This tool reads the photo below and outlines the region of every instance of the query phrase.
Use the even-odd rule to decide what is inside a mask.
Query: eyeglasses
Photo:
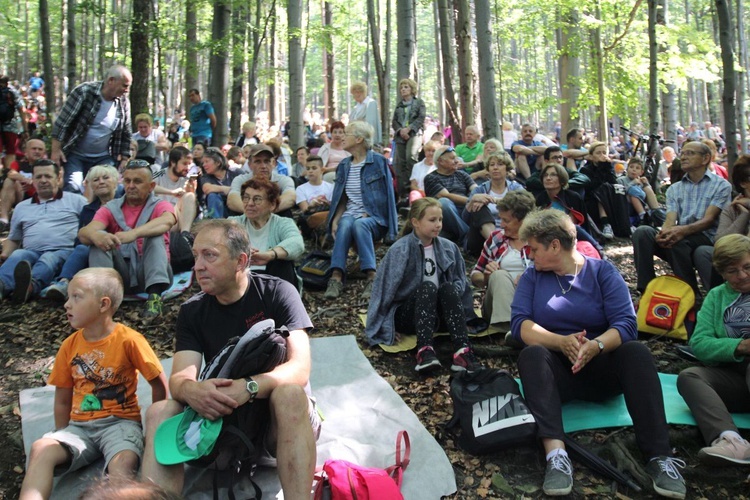
[[[745,276],[750,276],[750,264],[746,264],[740,268],[733,268],[725,270],[723,274],[727,276],[734,277],[738,277],[741,271]]]
[[[543,178],[557,178],[559,177],[557,173],[547,173],[543,175]]]
[[[252,202],[253,205],[257,205],[265,201],[267,199],[261,196],[252,196],[254,197],[246,196],[242,196],[242,202],[245,204]]]

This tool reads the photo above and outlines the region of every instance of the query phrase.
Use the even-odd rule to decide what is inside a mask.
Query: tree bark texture
[[[132,0],[131,52],[134,56],[131,63],[131,71],[133,79],[129,95],[133,119],[138,113],[149,113],[148,99],[149,79],[149,62],[152,55],[149,25],[151,21],[151,15],[150,0]]]
[[[498,115],[496,103],[495,73],[494,60],[492,50],[492,32],[490,28],[490,9],[489,0],[475,0],[475,15],[477,35],[478,63],[478,73],[482,125],[482,129],[485,139],[494,138],[500,138],[500,121]]]
[[[737,159],[737,143],[736,139],[737,127],[735,109],[736,76],[734,68],[734,33],[730,10],[727,0],[715,0],[718,18],[719,32],[723,70],[723,81],[722,104],[724,111],[724,130],[726,141],[729,171],[731,176],[733,166]]]
[[[229,33],[231,25],[231,5],[230,0],[214,0],[212,28],[212,36],[214,44],[212,48],[209,65],[209,83],[207,95],[208,100],[212,103],[217,121],[212,140],[213,145],[221,146],[227,142],[227,97],[229,69],[229,50],[230,38]]]
[[[76,69],[77,65],[76,56],[76,29],[75,24],[76,0],[67,0],[67,19],[66,23],[67,27],[67,65],[68,91],[72,90],[76,84]],[[51,80],[47,74],[45,68],[45,78]],[[48,15],[44,17],[48,20]]]
[[[658,44],[656,36],[656,12],[657,0],[648,0],[648,32],[649,54],[649,94],[648,105],[649,121],[649,134],[657,134],[659,126],[659,103],[658,99],[659,95],[658,80]]]
[[[454,0],[454,5],[456,16],[455,32],[457,47],[457,56],[459,79],[459,98],[461,113],[461,132],[468,126],[474,124],[473,93],[473,80],[471,58],[471,33],[469,0]]]
[[[230,108],[229,137],[233,139],[239,136],[241,125],[243,81],[245,57],[245,15],[247,4],[241,3],[236,6],[232,12],[232,76]]]
[[[558,61],[558,68],[560,91],[560,113],[561,129],[564,134],[569,130],[580,126],[579,118],[577,112],[574,117],[572,112],[578,108],[578,96],[580,92],[580,60],[578,56],[579,34],[579,21],[576,9],[560,14],[561,27],[557,29],[556,38],[559,56]]]
[[[43,67],[44,75],[48,82],[47,86],[45,87],[47,103],[47,112],[51,118],[55,113],[56,104],[55,93],[55,88],[53,76],[54,72],[52,62],[51,41],[49,19],[49,10],[47,0],[39,0],[40,29],[42,41]]]
[[[415,79],[416,61],[416,42],[415,19],[415,0],[396,0],[397,10],[397,81],[406,78]]]
[[[305,145],[304,124],[303,116],[304,106],[303,80],[304,76],[304,67],[302,61],[302,48],[301,44],[302,26],[302,0],[288,0],[287,6],[288,18],[288,44],[289,56],[288,60],[289,76],[289,94],[290,104],[289,111],[290,125],[289,134],[290,146],[293,152],[299,147]]]
[[[451,5],[450,0],[438,0],[440,24],[440,32],[441,54],[443,66],[443,83],[445,95],[445,101],[447,109],[447,122],[451,129],[451,140],[455,143],[460,139],[461,135],[459,112],[453,87],[454,49],[452,42],[454,40],[450,21],[453,11]]]
[[[189,90],[198,88],[198,55],[197,32],[197,0],[186,0],[186,11],[185,26],[186,30],[185,49],[185,94],[183,98],[185,116],[189,116],[191,103],[187,96]]]
[[[381,45],[380,24],[379,11],[376,9],[375,0],[367,0],[368,21],[370,30],[371,43],[373,50],[373,55],[378,87],[379,106],[381,118],[383,143],[389,143],[391,135],[390,127],[391,119],[389,115],[390,83],[388,76],[387,64],[384,63],[382,54],[380,49]]]
[[[333,38],[330,30],[326,30],[324,35],[325,39],[324,67],[325,83],[325,117],[328,122],[338,119],[338,114],[336,98],[335,58],[333,46]],[[323,13],[324,27],[332,28],[333,14],[333,7],[331,2],[324,2],[323,9]]]

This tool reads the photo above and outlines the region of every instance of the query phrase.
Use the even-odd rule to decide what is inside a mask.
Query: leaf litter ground
[[[525,498],[544,497],[541,488],[544,465],[541,450],[533,447],[512,448],[492,455],[477,457],[465,453],[457,447],[451,436],[442,432],[442,425],[453,415],[448,393],[449,375],[447,370],[426,379],[415,375],[413,353],[388,354],[377,348],[369,348],[363,339],[358,314],[366,312],[367,303],[359,298],[365,282],[357,272],[351,275],[341,299],[334,304],[323,299],[322,292],[305,292],[304,301],[316,327],[312,337],[348,334],[355,335],[363,351],[380,375],[387,380],[444,448],[454,468],[458,490],[452,498],[464,499]],[[24,471],[25,457],[22,442],[18,396],[22,389],[44,385],[60,344],[71,331],[61,304],[38,300],[17,307],[7,302],[0,303],[0,442],[6,451],[0,455],[0,499],[17,499]],[[696,455],[702,444],[697,427],[671,426],[670,432],[676,455],[689,465],[682,471],[688,483],[689,498],[723,498],[750,499],[750,485],[747,467],[709,468],[699,465]],[[141,303],[124,303],[116,318],[144,334],[160,357],[173,356],[174,325],[181,301],[198,290],[195,285],[188,294],[165,304],[163,317],[157,323],[145,324],[140,318]],[[580,432],[575,437],[582,443],[638,477],[641,460],[631,428]],[[649,486],[639,493],[620,486],[574,462],[575,485],[571,498],[655,498]],[[515,362],[518,352],[505,347],[502,336],[496,335],[475,340],[475,348],[482,361],[489,366],[507,369],[516,374]],[[649,337],[642,339],[652,350],[660,371],[675,373],[692,364],[677,356],[675,348],[680,342]],[[617,240],[606,248],[608,257],[618,266],[636,301],[634,268],[631,247],[628,240]],[[447,364],[451,354],[450,341],[440,338],[436,343],[438,355]],[[379,248],[381,258],[386,248]],[[467,262],[468,270],[474,262]]]

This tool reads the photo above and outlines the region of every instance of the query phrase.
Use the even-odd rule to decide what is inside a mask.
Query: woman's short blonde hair
[[[506,173],[511,172],[513,169],[514,165],[512,160],[508,154],[504,150],[500,150],[487,156],[484,166],[485,170],[489,170],[490,163],[494,160],[506,166]]]
[[[242,124],[242,131],[244,132],[248,132],[256,129],[256,125],[255,122],[249,121],[246,122]]]
[[[546,248],[555,240],[559,241],[562,248],[566,250],[573,250],[576,240],[576,228],[568,215],[561,211],[552,209],[553,210],[545,210],[535,211],[529,214],[524,220],[519,232],[520,239],[527,241],[533,238]]]
[[[408,78],[402,78],[398,83],[397,89],[398,88],[402,87],[400,86],[405,83],[409,85],[412,91],[412,95],[416,97],[418,87],[416,82],[412,79]]]
[[[596,141],[592,143],[591,144],[589,148],[589,154],[593,154],[594,151],[599,147],[604,147],[607,152],[608,150],[608,145],[604,142],[600,141]]]
[[[367,85],[361,81],[357,81],[352,84],[350,88],[350,93],[359,92],[367,93]]]
[[[750,256],[750,237],[740,234],[729,234],[721,238],[715,243],[712,258],[714,267],[721,275],[731,266],[736,264],[749,254]]]
[[[153,126],[153,120],[151,116],[149,114],[145,113],[141,113],[137,115],[136,116],[134,122],[137,127],[138,123],[139,123],[143,121],[147,122],[149,126]]]

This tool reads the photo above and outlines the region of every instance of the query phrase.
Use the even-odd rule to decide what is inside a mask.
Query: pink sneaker
[[[724,466],[734,464],[750,464],[750,443],[746,440],[742,439],[722,438],[720,437],[712,442],[711,446],[702,448],[698,453],[699,459],[706,464],[716,466]]]

